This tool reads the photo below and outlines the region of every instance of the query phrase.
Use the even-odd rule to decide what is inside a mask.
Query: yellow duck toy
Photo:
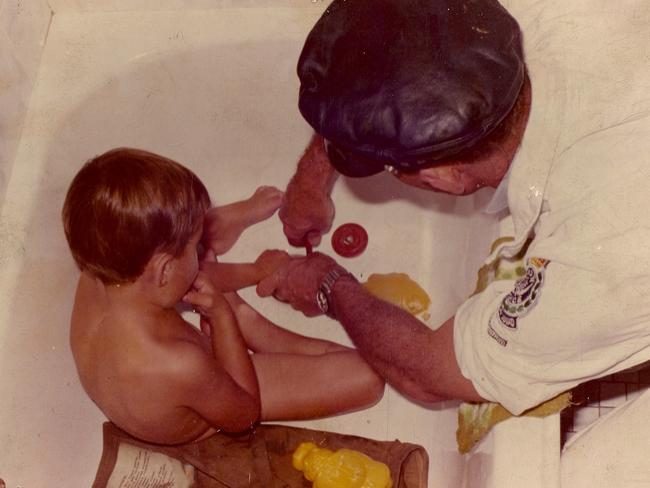
[[[313,488],[392,488],[393,484],[388,466],[374,460],[362,453],[354,450],[340,449],[335,452],[328,449],[317,447],[313,442],[305,442],[300,444],[294,452],[292,460],[293,467],[303,472],[306,479],[313,482]]]

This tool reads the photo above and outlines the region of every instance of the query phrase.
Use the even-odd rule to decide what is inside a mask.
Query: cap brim
[[[367,177],[384,171],[384,163],[359,156],[349,151],[345,151],[326,141],[326,150],[330,161],[337,171],[342,174],[349,177]]]

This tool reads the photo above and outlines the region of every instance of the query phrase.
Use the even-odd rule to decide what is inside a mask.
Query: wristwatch
[[[316,297],[317,303],[319,308],[322,312],[330,317],[335,319],[337,318],[333,301],[332,294],[333,288],[336,282],[342,277],[349,276],[355,281],[357,281],[353,275],[342,267],[337,267],[329,271],[325,276],[320,284]]]

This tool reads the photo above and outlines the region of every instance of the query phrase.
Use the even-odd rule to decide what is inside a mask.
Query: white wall
[[[16,152],[28,103],[37,74],[41,55],[52,13],[46,0],[0,0],[0,203],[3,199]]]

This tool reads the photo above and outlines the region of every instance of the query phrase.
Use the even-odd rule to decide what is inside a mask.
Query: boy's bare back
[[[71,345],[81,381],[89,395],[108,417],[134,435],[147,440],[167,444],[190,441],[198,438],[209,429],[210,425],[188,406],[188,391],[192,386],[190,379],[194,377],[192,359],[199,355],[213,361],[209,340],[173,310],[161,310],[151,313],[130,304],[116,303],[101,282],[87,273],[83,273],[79,281],[71,323]]]

